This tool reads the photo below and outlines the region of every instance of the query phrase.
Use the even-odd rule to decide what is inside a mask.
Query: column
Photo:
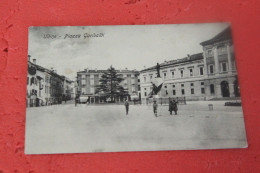
[[[216,89],[215,94],[217,98],[221,98],[222,97],[221,86],[220,84],[216,84],[215,89]]]
[[[230,46],[231,45],[227,44],[227,49],[228,63],[228,73],[232,73],[232,67],[231,54]]]
[[[206,58],[206,56],[205,49],[203,53],[204,63],[204,73],[207,78],[208,74],[208,69],[206,61],[207,56]]]
[[[219,72],[219,63],[218,58],[217,47],[214,47],[213,50],[213,54],[214,52],[213,57],[214,55],[215,69],[215,74],[217,74],[218,76]]]
[[[230,97],[235,97],[234,88],[234,83],[230,82],[229,83],[229,87]]]

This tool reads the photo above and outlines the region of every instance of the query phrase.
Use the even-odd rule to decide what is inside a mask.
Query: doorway
[[[221,88],[222,96],[225,97],[230,97],[229,86],[227,81],[222,81],[221,84]]]

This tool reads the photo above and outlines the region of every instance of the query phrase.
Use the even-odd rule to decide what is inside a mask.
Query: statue
[[[157,71],[157,77],[160,77],[160,66],[158,62],[156,67]]]
[[[158,62],[156,66],[157,73],[157,77],[153,79],[155,80],[151,81],[153,88],[152,86],[152,91],[148,94],[148,98],[152,98],[153,96],[158,94],[161,90],[163,83],[164,83],[162,78],[160,76],[160,66]]]

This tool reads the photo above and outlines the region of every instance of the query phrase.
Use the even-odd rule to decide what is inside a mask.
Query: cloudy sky
[[[84,70],[85,68],[94,69],[107,69],[111,64],[117,69],[123,69],[127,68],[133,70],[133,69],[140,70],[146,67],[154,66],[158,62],[160,63],[165,61],[182,58],[193,54],[202,52],[202,47],[200,43],[211,38],[230,25],[227,23],[214,23],[210,24],[197,24],[163,25],[143,25],[99,26],[87,26],[43,27],[30,27],[29,32],[29,47],[28,54],[31,55],[31,59],[36,59],[36,63],[44,67],[49,68],[53,67],[60,74],[68,77],[74,79],[77,71]],[[83,37],[87,34],[98,34],[103,33],[105,37]],[[80,35],[80,38],[69,38],[68,35]],[[56,38],[44,38],[48,35],[56,35]]]

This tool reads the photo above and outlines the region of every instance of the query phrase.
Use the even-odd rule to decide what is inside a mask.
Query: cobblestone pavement
[[[166,150],[195,149],[206,149],[227,148],[246,147],[247,145],[243,114],[241,107],[225,107],[223,101],[214,101],[210,102],[204,101],[199,101],[195,102],[188,102],[187,105],[179,105],[178,115],[169,115],[168,107],[163,105],[159,105],[158,113],[160,117],[154,117],[151,105],[130,105],[129,115],[125,115],[125,109],[123,105],[104,105],[100,106],[80,104],[76,107],[72,104],[58,105],[34,108],[28,108],[26,118],[26,137],[25,150],[26,154],[69,153],[94,152],[127,151],[143,151]],[[213,103],[213,111],[209,111],[208,104]]]

